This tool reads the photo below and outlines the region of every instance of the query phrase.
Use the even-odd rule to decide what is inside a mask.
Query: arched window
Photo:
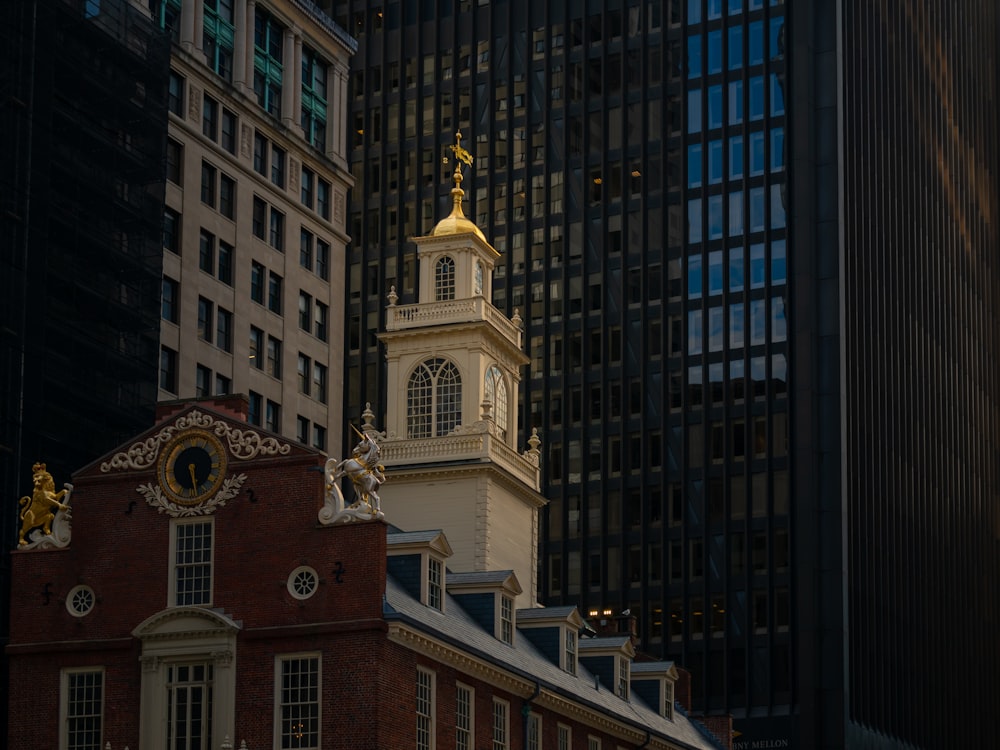
[[[485,379],[485,398],[492,406],[492,417],[500,430],[502,438],[506,439],[509,422],[508,403],[506,385],[501,370],[494,364],[487,371]]]
[[[407,391],[407,437],[418,438],[446,435],[455,429],[461,422],[461,378],[457,368],[453,363],[442,358],[436,358],[422,363],[414,370],[409,379]]]
[[[455,261],[447,255],[438,260],[435,266],[435,301],[445,301],[455,299]]]

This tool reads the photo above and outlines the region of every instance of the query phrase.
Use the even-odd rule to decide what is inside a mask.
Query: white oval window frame
[[[288,592],[294,599],[302,601],[310,598],[315,594],[318,589],[319,583],[319,576],[315,569],[309,566],[299,566],[292,571],[289,575],[286,584],[286,588]],[[312,579],[313,583],[311,588],[307,593],[297,590],[295,585],[303,574],[308,574]]]
[[[86,585],[76,585],[68,594],[65,601],[65,605],[68,612],[74,617],[81,618],[91,613],[94,609],[96,605],[96,595],[92,588]],[[86,603],[89,597],[89,605],[85,609],[81,609],[76,606],[81,600],[77,598],[82,594],[85,595],[82,602]]]

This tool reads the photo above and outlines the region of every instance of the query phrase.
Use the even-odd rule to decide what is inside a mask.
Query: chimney
[[[678,678],[675,684],[674,693],[675,701],[679,702],[686,713],[690,714],[691,710],[691,673],[685,669],[677,666]]]
[[[612,610],[606,609],[602,612],[595,610],[591,610],[587,623],[596,633],[597,637],[606,637],[620,635],[629,635],[634,648],[638,646],[637,618],[627,609],[619,615],[613,615]]]

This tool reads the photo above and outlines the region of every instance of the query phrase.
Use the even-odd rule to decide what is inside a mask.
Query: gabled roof
[[[446,580],[446,587],[450,593],[482,591],[502,589],[516,596],[520,594],[523,590],[515,574],[510,570],[502,570],[500,571],[468,572],[461,572],[457,573],[449,571]]]
[[[423,531],[387,533],[387,551],[389,555],[411,553],[428,547],[444,557],[449,557],[453,554],[452,549],[445,536],[441,530],[427,530]]]
[[[469,673],[491,673],[506,689],[516,692],[518,686],[524,687],[527,698],[536,684],[541,692],[532,702],[565,711],[574,706],[619,726],[624,725],[640,739],[648,732],[661,741],[650,744],[649,748],[675,746],[700,750],[717,750],[718,746],[707,739],[685,716],[676,715],[673,721],[666,719],[635,696],[628,702],[605,687],[595,687],[595,678],[581,663],[574,676],[554,664],[525,638],[518,638],[514,647],[504,643],[482,628],[461,606],[459,601],[447,594],[448,601],[442,611],[425,606],[407,592],[392,576],[387,576],[384,615],[390,626],[390,637],[414,649],[433,649],[434,657]],[[556,608],[558,615],[569,619],[575,608]],[[602,729],[613,732],[615,727],[605,724]],[[518,610],[518,618],[524,614],[535,610]],[[554,615],[553,610],[539,610]]]

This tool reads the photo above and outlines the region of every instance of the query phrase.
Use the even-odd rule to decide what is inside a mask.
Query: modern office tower
[[[346,193],[350,184],[345,137],[348,61],[356,43],[319,8],[309,2],[163,0],[156,15],[172,35],[164,222],[159,397],[163,400],[241,392],[249,397],[249,421],[326,451],[331,428],[339,441],[341,428],[343,292]]]
[[[160,275],[160,221],[162,212],[166,90],[169,44],[149,20],[149,12],[124,0],[85,2],[15,0],[4,4],[4,22],[0,31],[0,127],[5,141],[0,153],[0,642],[7,643],[9,603],[9,551],[19,535],[18,498],[32,494],[32,464],[44,461],[60,489],[72,472],[150,422],[156,397],[156,363]],[[0,705],[6,705],[6,671],[0,677]]]
[[[521,435],[538,426],[543,446],[542,491],[546,498],[539,590],[545,603],[638,615],[642,649],[692,670],[697,710],[733,713],[742,747],[950,747],[990,745],[999,703],[997,496],[998,381],[988,367],[998,356],[999,275],[990,254],[997,245],[997,11],[992,3],[727,0],[560,2],[356,2],[337,2],[334,15],[360,42],[352,64],[350,256],[346,409],[355,422],[369,400],[384,424],[386,368],[379,342],[391,285],[403,304],[418,302],[415,236],[425,235],[448,205],[443,157],[459,128],[476,159],[464,182],[472,217],[499,252],[492,300],[508,317],[519,311],[530,364],[521,384]]]

